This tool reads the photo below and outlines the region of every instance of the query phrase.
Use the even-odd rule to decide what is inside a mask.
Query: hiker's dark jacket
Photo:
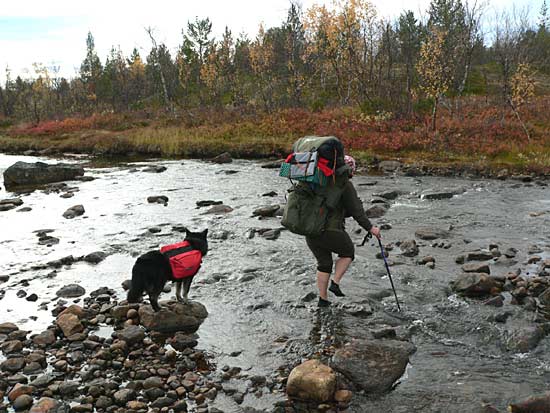
[[[364,210],[362,202],[359,198],[355,189],[349,177],[349,167],[345,166],[338,169],[336,175],[335,189],[341,192],[341,196],[335,207],[330,210],[327,221],[326,230],[344,230],[344,221],[346,217],[353,217],[359,225],[368,231],[373,227]]]

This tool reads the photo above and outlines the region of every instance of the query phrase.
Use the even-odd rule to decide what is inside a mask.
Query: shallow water
[[[338,305],[327,315],[319,314],[313,304],[300,300],[309,292],[315,292],[314,261],[302,237],[283,231],[277,241],[245,236],[250,228],[280,228],[278,218],[260,220],[251,214],[259,206],[283,202],[288,183],[277,176],[277,170],[261,169],[256,162],[239,161],[221,166],[192,160],[181,161],[151,161],[85,169],[95,181],[67,183],[80,189],[68,200],[39,190],[21,196],[31,212],[0,211],[0,275],[12,275],[8,282],[0,285],[6,295],[0,302],[0,322],[15,321],[21,328],[39,332],[54,320],[50,313],[58,287],[77,282],[89,292],[104,285],[114,289],[123,300],[122,281],[128,278],[136,255],[182,238],[172,227],[182,225],[198,231],[208,227],[211,236],[209,253],[191,291],[191,297],[205,304],[210,314],[199,330],[199,346],[212,353],[219,368],[224,365],[237,366],[253,374],[271,375],[278,367],[310,356],[329,344],[338,345],[354,336],[362,336],[369,327],[382,324],[401,325],[418,349],[397,389],[378,399],[356,394],[350,411],[433,412],[475,412],[485,401],[503,410],[509,402],[546,391],[550,373],[550,338],[545,338],[534,351],[520,356],[503,350],[502,339],[505,329],[528,322],[536,316],[508,303],[501,309],[486,306],[451,295],[447,285],[462,271],[454,261],[458,254],[497,243],[502,251],[514,246],[518,251],[517,264],[510,267],[491,265],[491,274],[502,274],[520,267],[524,274],[537,268],[526,264],[528,246],[535,244],[543,248],[542,257],[550,257],[550,189],[536,184],[521,184],[516,181],[471,180],[429,177],[354,177],[354,183],[366,206],[374,193],[397,188],[405,193],[394,202],[384,218],[372,221],[390,223],[393,229],[382,232],[385,245],[412,238],[417,227],[451,228],[450,249],[432,247],[430,241],[419,241],[421,257],[429,255],[437,259],[434,271],[415,264],[415,260],[398,255],[398,248],[391,251],[392,275],[404,313],[398,316],[383,262],[375,258],[377,247],[373,242],[356,250],[356,258],[341,286],[348,295],[340,303],[371,306],[376,310],[371,317],[356,317],[346,308]],[[81,256],[98,250],[110,253],[107,259],[96,266],[81,262],[57,270],[31,268],[68,255]],[[225,215],[203,215],[208,208],[195,208],[199,200],[220,200],[235,210]],[[445,201],[420,200],[421,191],[464,188],[465,192]],[[267,410],[283,395],[256,397],[249,394],[243,405]],[[52,229],[61,242],[50,247],[38,245],[34,230]],[[62,217],[65,209],[82,203],[87,213],[70,221]],[[0,172],[18,160],[34,161],[38,158],[0,155]],[[508,310],[515,314],[505,325],[491,321],[491,316]],[[146,203],[149,195],[168,195],[168,206]],[[36,304],[16,296],[20,289],[39,295]],[[227,411],[242,411],[231,401],[220,397],[217,403]],[[160,174],[140,171],[152,163],[168,167]],[[363,239],[354,222],[347,227],[357,244]],[[227,240],[215,239],[220,230],[230,232]],[[16,196],[1,188],[0,199]],[[261,197],[269,191],[277,191],[277,197]],[[41,303],[48,303],[48,311],[38,310]],[[533,218],[530,212],[549,212]],[[159,233],[148,232],[151,227],[161,228]],[[375,186],[360,185],[376,180]]]

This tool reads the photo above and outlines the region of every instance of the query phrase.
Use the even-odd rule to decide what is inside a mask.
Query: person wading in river
[[[336,208],[329,210],[325,231],[319,236],[306,236],[307,245],[317,260],[317,284],[319,292],[318,307],[327,307],[331,304],[327,296],[327,289],[340,298],[345,296],[340,287],[340,283],[344,275],[354,258],[354,245],[344,226],[346,217],[353,217],[359,225],[376,237],[380,239],[380,231],[378,227],[372,225],[365,212],[361,201],[350,179],[356,171],[356,161],[350,156],[346,155],[344,159],[346,166],[336,169],[335,186],[341,188],[342,194]],[[333,267],[333,252],[338,255],[334,268],[334,277],[330,280]]]

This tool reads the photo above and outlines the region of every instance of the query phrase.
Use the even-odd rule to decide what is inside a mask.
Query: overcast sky
[[[267,27],[278,26],[285,19],[290,0],[94,0],[90,1],[76,0],[0,0],[0,81],[4,81],[4,70],[8,65],[14,75],[29,76],[34,62],[41,63],[47,66],[59,66],[61,75],[73,77],[85,55],[85,41],[89,30],[95,38],[96,49],[103,63],[112,46],[119,46],[127,56],[136,46],[144,58],[150,49],[150,43],[143,28],[150,26],[154,28],[158,42],[165,42],[172,52],[181,41],[181,32],[188,20],[207,17],[213,22],[213,34],[219,36],[227,25],[235,36],[243,31],[253,38],[260,23]],[[426,12],[430,0],[370,0],[376,7],[381,17],[395,18],[405,9],[413,10],[417,14]],[[497,10],[528,7],[533,17],[537,15],[543,0],[490,0],[486,9],[486,15],[494,19]],[[331,5],[333,0],[300,0],[304,10],[315,4]]]

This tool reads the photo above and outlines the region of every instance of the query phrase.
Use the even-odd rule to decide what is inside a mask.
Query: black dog
[[[151,251],[137,258],[132,270],[132,279],[127,298],[129,303],[135,303],[141,301],[144,291],[148,294],[152,306],[155,311],[159,311],[160,307],[158,303],[158,299],[167,281],[171,281],[176,282],[176,297],[179,302],[187,302],[190,287],[195,274],[181,278],[176,278],[175,279],[169,257],[171,255],[160,251]],[[201,232],[195,233],[186,230],[186,236],[185,241],[189,242],[188,250],[198,250],[204,257],[208,250],[207,235],[208,229]],[[183,285],[183,297],[180,293]]]

